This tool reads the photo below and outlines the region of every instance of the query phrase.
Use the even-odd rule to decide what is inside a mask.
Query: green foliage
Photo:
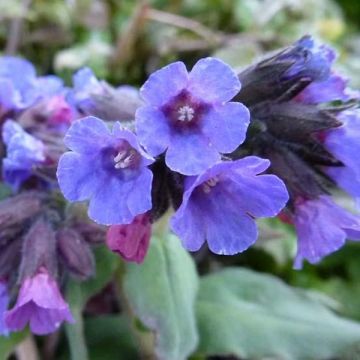
[[[259,359],[270,357],[285,359],[323,359],[332,357],[342,352],[360,340],[360,324],[339,317],[304,291],[291,288],[276,278],[268,275],[261,275],[246,269],[234,268],[230,268],[202,278],[197,305],[198,322],[200,334],[200,341],[199,352],[208,355],[236,355],[242,358],[251,359]]]
[[[72,360],[85,360],[89,359],[88,351],[84,333],[83,310],[86,303],[89,298],[97,293],[107,284],[111,281],[118,262],[117,256],[110,252],[104,247],[99,247],[95,253],[96,261],[96,266],[97,272],[94,278],[80,284],[74,281],[69,282],[67,290],[67,299],[70,305],[71,310],[75,320],[75,324],[66,324],[66,332],[69,344],[71,356]]]
[[[189,254],[185,251],[176,237],[170,236],[163,238],[153,238],[148,255],[142,265],[128,264],[124,282],[124,292],[132,310],[144,325],[155,333],[156,341],[155,349],[157,358],[167,360],[176,360],[185,359],[196,349],[198,338],[195,320],[195,301],[198,285],[198,280],[194,264]]]
[[[89,352],[89,360],[111,360],[118,359],[120,355],[122,359],[131,360],[138,360],[138,354],[132,337],[128,321],[124,316],[104,315],[90,318],[85,320],[85,331]]]
[[[28,331],[24,331],[10,334],[8,337],[0,337],[0,359],[7,359],[10,355],[16,346],[17,345],[25,339],[28,334]]]

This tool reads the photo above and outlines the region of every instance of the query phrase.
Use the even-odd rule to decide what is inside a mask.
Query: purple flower
[[[9,332],[9,330],[5,324],[4,319],[4,315],[7,309],[9,301],[9,298],[7,286],[7,282],[3,280],[0,280],[0,335],[7,336]]]
[[[349,110],[341,113],[337,118],[344,124],[341,126],[330,130],[322,134],[324,147],[345,165],[341,167],[327,167],[325,170],[328,175],[341,187],[351,195],[360,199],[360,139],[360,110]]]
[[[287,70],[283,76],[284,79],[288,79],[294,77],[308,77],[315,81],[321,81],[326,80],[329,76],[332,63],[335,61],[336,57],[335,51],[326,45],[319,43],[309,36],[305,36],[297,41],[290,49],[279,56],[277,60],[288,61],[292,61],[293,65]]]
[[[104,94],[105,90],[103,83],[96,78],[93,72],[90,68],[86,67],[76,72],[73,77],[73,82],[74,86],[72,90],[68,93],[68,99],[69,103],[81,110],[87,112],[89,112],[94,105],[92,98],[92,96],[96,95],[100,95]]]
[[[37,165],[42,164],[45,160],[44,145],[41,141],[24,131],[22,127],[12,120],[7,120],[3,126],[2,137],[6,147],[6,156],[3,160],[3,175],[4,181],[12,187],[14,191],[17,191],[21,184],[31,176],[33,167]]]
[[[60,187],[65,197],[70,201],[83,201],[89,199],[90,203],[88,213],[90,218],[99,223],[109,225],[116,224],[131,223],[136,215],[142,214],[150,209],[152,205],[151,200],[152,173],[148,167],[154,160],[144,152],[139,145],[135,135],[130,131],[122,129],[119,122],[115,124],[111,132],[103,121],[95,117],[87,117],[74,122],[68,131],[64,139],[65,143],[72,151],[64,154],[60,159],[57,174]]]
[[[108,230],[106,238],[106,243],[110,250],[117,253],[127,261],[139,263],[138,264],[142,263],[147,253],[150,241],[151,233],[151,226],[149,214],[142,214],[135,217],[135,218],[131,224],[119,225],[113,225]]]
[[[51,76],[36,77],[36,73],[35,69],[31,63],[23,59],[9,56],[0,57],[0,106],[3,108],[1,112],[12,110],[23,109],[32,105],[37,101],[63,92],[63,84],[62,80],[55,76],[49,75]]]
[[[355,92],[351,92],[347,87],[348,80],[341,76],[333,73],[326,79],[322,81],[314,81],[295,97],[295,101],[305,104],[316,104],[324,102],[329,102],[337,100],[346,101],[352,98],[360,97]]]
[[[304,258],[311,263],[315,263],[321,260],[325,256],[337,250],[343,246],[347,238],[355,240],[360,240],[360,218],[350,213],[333,202],[329,196],[321,196],[316,199],[310,200],[306,200],[296,205],[294,217],[294,223],[298,238],[298,248],[295,263],[295,268],[301,268]]]
[[[13,331],[18,331],[23,329],[29,321],[31,331],[35,334],[42,335],[56,331],[64,320],[73,324],[74,321],[68,305],[64,300],[59,290],[56,282],[49,274],[44,267],[33,277],[25,279],[21,286],[19,294],[14,308],[5,313],[5,322],[9,329]]]
[[[186,175],[196,175],[204,171],[221,159],[220,153],[229,153],[236,149],[244,140],[249,122],[249,110],[241,103],[229,102],[240,90],[241,85],[236,75],[230,67],[221,61],[213,58],[205,58],[197,62],[189,74],[183,62],[175,62],[153,73],[141,88],[140,93],[147,104],[136,111],[136,123],[137,133],[141,143],[152,156],[156,156],[166,151],[165,159],[167,166],[173,170]]]
[[[277,215],[286,204],[288,200],[288,194],[284,183],[274,175],[257,175],[267,169],[271,162],[254,156],[250,156],[236,161],[218,163],[201,175],[197,177],[188,178],[185,187],[182,204],[171,220],[171,228],[180,238],[185,248],[191,251],[197,251],[206,240],[211,251],[218,254],[229,255],[235,254],[245,250],[256,241],[258,235],[256,224],[254,219],[258,217],[271,217]]]

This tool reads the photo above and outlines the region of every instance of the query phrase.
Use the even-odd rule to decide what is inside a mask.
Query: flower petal
[[[261,175],[248,177],[246,176],[233,175],[227,189],[229,195],[233,194],[234,200],[237,199],[238,206],[246,213],[248,213],[255,217],[272,217],[277,215],[285,206],[289,198],[287,190],[284,183],[275,175]]]
[[[131,181],[125,182],[114,176],[110,176],[103,180],[102,184],[98,186],[90,201],[88,213],[89,217],[96,222],[104,225],[125,224],[131,223],[135,216],[131,212],[127,204],[127,199],[130,192],[135,191],[133,182]]]
[[[71,152],[67,152],[60,157],[57,172],[57,177],[61,191],[67,200],[72,201],[82,201],[90,198],[101,182],[103,177],[100,173],[99,167],[95,165],[88,156]]]
[[[197,98],[209,103],[219,103],[229,101],[241,90],[241,84],[236,74],[231,67],[219,59],[209,57],[199,60],[194,66],[189,75],[189,85],[187,90]]]
[[[245,214],[237,207],[237,203],[232,199],[230,193],[230,197],[228,196],[220,198],[216,197],[209,197],[209,201],[207,205],[207,211],[204,220],[206,228],[206,236],[209,247],[212,252],[222,255],[232,255],[246,250],[256,241],[258,234],[255,221],[249,216]]]
[[[203,134],[207,136],[218,151],[224,153],[229,153],[235,150],[245,139],[247,129],[250,122],[250,114],[248,109],[240,103],[231,102],[222,106],[218,106],[211,109],[204,117],[202,127],[201,127]]]
[[[201,134],[190,132],[189,133],[177,134],[172,137],[172,141],[166,153],[165,161],[168,167],[173,170],[185,175],[196,175],[201,173],[220,160],[220,156],[218,152]]]
[[[106,124],[106,123],[95,117],[91,116],[75,121],[71,126],[65,136],[64,141],[65,143],[71,150],[89,155],[103,147],[105,142],[108,146],[111,139],[110,132]]]
[[[135,116],[136,122],[136,132],[140,142],[144,147],[152,156],[156,156],[164,152],[168,146],[170,142],[170,128],[167,120],[162,111],[156,109],[149,106],[145,106],[138,109]]]
[[[199,250],[206,240],[206,236],[204,224],[202,215],[197,206],[191,201],[188,202],[184,200],[181,206],[173,216],[171,219],[171,229],[180,239],[183,245],[187,250],[191,251],[195,251]]]
[[[127,203],[128,207],[130,211],[134,216],[142,214],[151,209],[152,205],[151,189],[152,189],[153,174],[151,170],[144,168],[138,178],[134,181],[133,185],[135,189],[128,194]]]
[[[183,62],[175,62],[152,73],[140,90],[140,93],[143,99],[148,103],[154,106],[159,107],[163,105],[173,97],[180,93],[186,86],[188,81],[188,72]]]
[[[294,222],[298,237],[298,249],[294,267],[300,269],[304,258],[311,263],[315,263],[321,260],[321,258],[337,250],[343,246],[348,236],[355,240],[360,240],[360,219],[334,203],[328,196],[322,196],[317,199],[307,201],[297,206],[295,214]]]

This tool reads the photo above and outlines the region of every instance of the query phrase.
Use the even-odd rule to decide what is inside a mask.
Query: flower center
[[[116,169],[124,169],[134,165],[138,158],[136,150],[132,149],[127,149],[119,151],[117,155],[113,158],[115,170]]]
[[[189,122],[194,119],[195,113],[195,109],[188,105],[184,105],[179,108],[177,112],[178,112],[178,120],[184,122]]]
[[[219,181],[219,177],[215,176],[215,177],[209,179],[202,184],[202,189],[204,193],[209,194],[213,188],[217,185]]]

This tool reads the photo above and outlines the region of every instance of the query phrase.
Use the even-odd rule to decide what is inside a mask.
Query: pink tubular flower
[[[151,235],[151,225],[149,216],[146,213],[135,217],[132,223],[127,225],[114,225],[110,227],[107,233],[106,242],[110,250],[117,253],[127,261],[131,262],[142,263],[147,253],[148,248]]]
[[[73,318],[68,305],[64,300],[59,290],[56,282],[49,274],[45,268],[41,268],[34,277],[26,278],[23,282],[14,308],[5,313],[5,322],[9,330],[16,331],[22,330],[29,321],[31,331],[35,334],[42,335],[56,331],[63,321],[74,322]]]

